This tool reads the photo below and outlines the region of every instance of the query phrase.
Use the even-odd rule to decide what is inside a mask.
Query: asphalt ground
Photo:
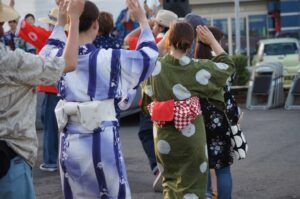
[[[233,183],[233,199],[300,199],[300,174],[299,170],[300,166],[300,111],[287,111],[282,108],[263,111],[250,111],[243,109],[244,115],[242,123],[242,127],[249,145],[248,155],[246,159],[235,162],[232,167]],[[121,119],[121,137],[129,181],[133,199],[158,199],[162,198],[162,194],[152,192],[152,185],[154,178],[150,170],[147,159],[137,135],[139,118],[137,114]],[[59,173],[57,172],[51,173],[38,170],[38,167],[42,161],[42,138],[43,134],[39,131],[38,136],[40,141],[39,154],[37,163],[33,170],[34,182],[38,199],[59,199],[63,198],[60,184]]]

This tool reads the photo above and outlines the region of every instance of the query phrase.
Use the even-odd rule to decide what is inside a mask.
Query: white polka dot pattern
[[[233,135],[236,135],[238,132],[238,128],[235,124],[235,126],[231,126],[231,128]]]
[[[163,166],[159,163],[157,161],[157,166],[161,174],[162,172],[163,174],[164,170]]]
[[[202,69],[196,73],[196,78],[197,82],[198,82],[202,85],[206,85],[208,84],[211,77],[211,75],[207,70],[203,69]]]
[[[184,56],[180,59],[179,60],[179,64],[182,66],[188,65],[191,61],[191,60],[188,56]]]
[[[189,137],[190,137],[195,134],[196,128],[195,130],[195,125],[191,123],[192,124],[190,124],[183,129],[181,131],[184,136]]]
[[[229,67],[227,64],[223,63],[215,63],[218,68],[222,70],[227,70]]]
[[[181,84],[177,84],[173,86],[173,93],[176,97],[176,98],[180,100],[184,100],[190,98],[191,96],[191,95],[190,91],[186,90],[188,89],[186,88],[182,85]]]
[[[205,173],[207,170],[207,165],[208,167],[207,162],[203,162],[200,166],[200,171],[201,173]]]
[[[184,199],[198,199],[199,198],[196,194],[192,193],[187,193],[189,194],[185,194],[183,198]]]
[[[241,147],[241,146],[243,143],[242,138],[238,136],[234,136],[235,144],[236,142],[236,147]]]
[[[161,141],[158,141],[157,145],[158,151],[162,154],[169,154],[171,149],[171,148],[168,142],[164,140],[159,140]]]
[[[154,76],[158,75],[161,71],[161,62],[159,61],[157,61],[156,65],[152,73],[152,76]]]

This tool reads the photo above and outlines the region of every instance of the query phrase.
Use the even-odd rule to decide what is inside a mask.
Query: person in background
[[[35,18],[33,14],[29,13],[27,14],[26,14],[24,18],[25,20],[26,21],[32,25],[34,26],[35,24]],[[27,42],[25,42],[25,43],[26,52],[29,52],[33,54],[36,54],[36,48],[32,45]]]
[[[206,22],[205,19],[198,15],[194,13],[190,13],[186,15],[184,19],[186,21],[192,25],[195,31],[196,34],[196,27],[200,25],[204,26],[205,24],[206,26]],[[190,48],[187,54],[189,58],[190,56],[190,58],[194,57],[196,44],[198,42],[195,40],[194,39],[191,49]]]
[[[164,198],[205,198],[206,190],[208,167],[208,160],[205,128],[202,115],[201,115],[199,98],[205,97],[217,104],[224,103],[222,88],[226,82],[227,78],[232,74],[234,67],[234,63],[221,47],[207,27],[199,26],[197,29],[197,39],[209,45],[215,51],[217,56],[211,61],[205,60],[194,60],[186,56],[186,52],[192,45],[194,38],[194,29],[188,22],[180,21],[171,25],[166,42],[170,49],[168,54],[158,60],[157,65],[151,77],[143,83],[144,98],[148,98],[148,100],[143,100],[143,107],[147,108],[154,124],[154,135],[155,151],[158,167],[163,177],[163,190]]]
[[[120,49],[122,46],[122,42],[119,37],[116,36],[112,34],[112,33],[114,29],[114,23],[112,14],[108,12],[102,11],[99,14],[98,23],[99,21],[99,31],[98,35],[94,41],[93,44],[98,48],[110,49],[108,48],[116,49]]]
[[[32,25],[35,25],[35,18],[33,14],[29,13],[25,15],[24,19],[29,23]]]
[[[115,28],[116,26],[117,35],[121,40],[123,44],[123,42],[124,38],[133,30],[137,28],[138,28],[139,24],[128,11],[128,8],[122,9],[116,21]]]
[[[145,0],[144,3],[144,8],[146,12],[146,16],[147,14],[148,19],[155,18],[158,12],[163,9],[164,0],[159,0],[159,4],[158,5],[154,4],[153,3],[153,7],[151,8],[148,6],[147,1],[148,0]]]
[[[58,166],[58,141],[59,143],[57,123],[55,115],[54,110],[60,98],[58,95],[58,91],[55,83],[54,85],[38,86],[38,92],[44,92],[44,99],[42,103],[41,118],[43,125],[43,162],[39,168],[44,171],[53,172],[57,170]],[[40,18],[39,21],[48,24],[48,31],[52,32],[58,19],[58,15],[59,11],[57,7],[50,10],[49,16],[44,18]]]
[[[230,88],[234,75],[232,75],[224,86],[224,98],[225,106],[216,106],[205,98],[201,98],[201,108],[205,123],[208,151],[210,174],[208,182],[207,194],[207,198],[216,199],[231,199],[232,189],[232,179],[230,167],[233,162],[234,156],[232,147],[230,134],[231,130],[230,126],[238,123],[239,117],[239,112],[238,107]],[[210,60],[214,58],[213,54],[215,54],[209,46],[200,41],[196,45],[194,58],[199,59],[206,59]],[[224,34],[220,30],[214,27],[208,27],[211,31],[220,44]]]
[[[153,173],[156,177],[153,183],[153,190],[158,192],[162,192],[162,178],[161,174],[158,169],[155,154],[154,148],[153,133],[153,124],[149,115],[147,115],[147,111],[142,109],[140,113],[140,122],[138,135],[148,159],[151,169]],[[178,19],[177,15],[171,11],[165,10],[160,10],[157,14],[154,20],[154,26],[152,26],[152,32],[154,36],[157,43],[162,39],[169,29],[171,23]],[[134,50],[136,47],[138,37],[140,33],[140,29],[138,28],[127,35],[123,43],[128,43],[129,49]],[[143,99],[143,92],[140,97]],[[133,97],[130,98],[133,99]]]
[[[0,165],[0,198],[3,199],[36,199],[35,195],[32,176],[32,169],[37,158],[38,142],[35,126],[36,104],[37,97],[36,90],[36,86],[40,84],[51,84],[57,81],[63,72],[69,72],[75,69],[77,63],[79,18],[83,5],[84,0],[71,0],[68,8],[68,12],[70,20],[70,30],[69,35],[63,55],[63,58],[36,56],[19,49],[13,51],[7,50],[1,38],[3,37],[3,23],[18,18],[18,13],[10,7],[3,4],[0,0],[0,102]],[[59,21],[58,30],[61,25]]]

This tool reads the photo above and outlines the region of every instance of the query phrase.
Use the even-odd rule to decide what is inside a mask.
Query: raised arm
[[[84,9],[85,1],[86,0],[70,0],[69,4],[67,9],[70,21],[69,33],[63,57],[64,57],[66,64],[64,72],[74,71],[77,64],[78,55],[79,41],[79,19]],[[62,4],[63,0],[59,3]]]
[[[196,29],[197,35],[197,39],[210,46],[213,51],[214,51],[217,57],[219,55],[226,52],[224,50],[222,47],[218,41],[217,41],[212,33],[207,27],[208,26],[204,26],[199,25]]]
[[[98,56],[96,60],[98,64],[97,67],[97,75],[100,77],[98,82],[102,81],[102,87],[106,87],[115,92],[110,92],[109,97],[114,97],[114,93],[121,93],[122,96],[126,96],[127,93],[132,89],[136,89],[143,80],[149,77],[152,73],[154,69],[157,59],[158,55],[157,48],[152,32],[148,24],[145,14],[139,4],[137,0],[128,0],[128,7],[134,17],[140,22],[141,30],[136,50],[110,49],[107,50],[103,49],[100,50],[97,56]],[[101,88],[100,88],[100,87],[96,89],[98,93]]]

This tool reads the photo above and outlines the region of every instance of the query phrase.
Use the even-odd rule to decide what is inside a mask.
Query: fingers
[[[127,0],[127,5],[129,9],[131,8],[132,9],[140,7],[139,6],[139,2],[136,0]]]

